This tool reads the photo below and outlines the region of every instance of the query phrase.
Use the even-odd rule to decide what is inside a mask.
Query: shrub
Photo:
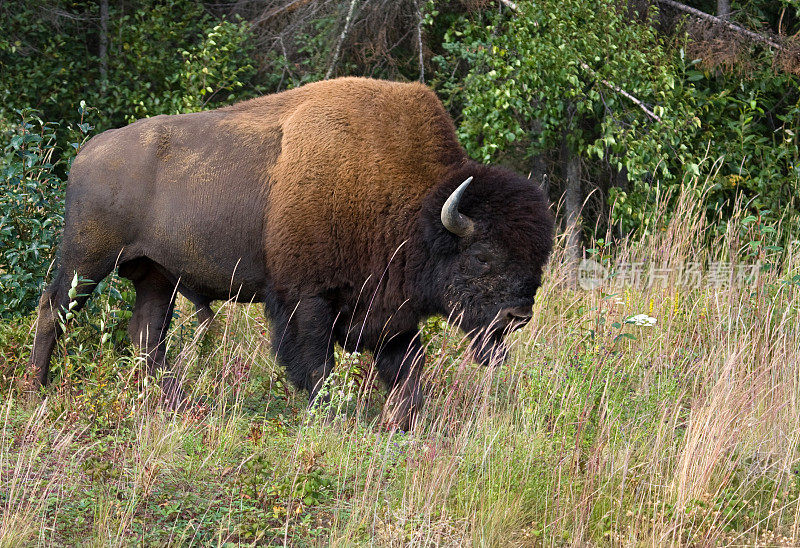
[[[0,317],[8,318],[35,308],[42,285],[53,259],[57,236],[63,223],[63,197],[65,182],[54,169],[59,162],[55,144],[55,128],[59,125],[41,120],[33,110],[18,111],[21,122],[12,129],[4,153],[0,175]]]
[[[64,151],[56,145],[56,132],[60,124],[43,120],[34,109],[17,110],[18,122],[6,130],[3,155],[0,159],[0,318],[9,318],[26,313],[35,308],[46,277],[52,266],[63,223],[64,194],[66,186],[66,173],[73,158],[93,128],[83,120],[88,109],[82,100],[79,110],[80,120],[76,128],[66,128],[67,132],[77,136],[78,142],[74,142]]]

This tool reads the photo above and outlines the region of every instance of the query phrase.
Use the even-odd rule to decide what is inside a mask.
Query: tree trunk
[[[425,83],[424,60],[422,33],[422,29],[424,16],[421,8],[419,4],[419,0],[415,0],[415,6],[417,13],[417,25],[416,29],[417,37],[418,57],[419,63],[419,82]]]
[[[728,19],[731,11],[730,0],[717,0],[717,17],[724,20]]]
[[[100,0],[100,31],[98,53],[100,64],[101,90],[103,94],[105,94],[108,78],[108,24],[109,18],[108,7],[108,0]]]
[[[614,173],[612,185],[620,189],[621,191],[626,192],[628,191],[628,186],[629,182],[628,175],[628,170],[624,165],[622,168]]]
[[[545,196],[549,198],[550,188],[550,183],[548,179],[550,169],[548,165],[546,156],[543,154],[538,154],[533,156],[529,169],[529,179],[539,184],[545,194]],[[519,171],[524,171],[524,167],[523,169],[519,169]]]
[[[326,80],[330,79],[334,72],[340,56],[342,46],[349,32],[354,10],[357,0],[351,0],[345,22],[343,30],[336,45],[333,58],[324,78]]]
[[[628,170],[624,165],[620,170],[616,172],[613,176],[612,186],[617,188],[621,191],[627,193],[629,189],[629,185]],[[621,239],[623,237],[622,228],[621,222],[618,226],[618,235]],[[612,207],[617,204],[607,204],[607,206],[611,205]],[[613,230],[613,226],[612,228],[609,230]]]
[[[577,282],[577,270],[581,257],[581,213],[582,203],[581,180],[581,168],[580,157],[569,147],[565,134],[562,144],[561,156],[562,170],[562,176],[565,186],[565,206],[567,238],[566,242],[567,250],[567,257],[570,263],[570,278],[569,283],[574,286]]]

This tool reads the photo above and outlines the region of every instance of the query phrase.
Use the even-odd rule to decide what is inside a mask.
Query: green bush
[[[485,162],[506,162],[526,173],[541,161],[551,176],[551,199],[558,201],[564,189],[561,175],[563,150],[579,156],[583,170],[583,195],[592,201],[584,210],[584,226],[587,233],[596,227],[603,234],[608,211],[619,235],[649,231],[660,221],[653,208],[657,196],[678,189],[687,178],[709,179],[706,205],[714,218],[728,219],[738,200],[751,212],[771,221],[800,215],[800,163],[797,143],[800,123],[800,88],[797,73],[775,69],[774,52],[752,45],[742,56],[748,73],[712,67],[693,50],[688,36],[679,25],[671,41],[659,29],[657,8],[640,14],[632,23],[630,11],[611,0],[597,2],[544,0],[517,2],[518,11],[494,10],[455,19],[443,37],[443,54],[434,59],[440,68],[437,85],[445,100],[460,115],[459,136],[470,154]]]
[[[63,196],[66,182],[54,170],[60,161],[55,142],[55,130],[58,124],[43,121],[33,110],[19,111],[20,124],[11,131],[7,144],[4,149],[0,173],[0,317],[7,318],[30,311],[35,307],[45,278],[53,259],[57,241],[63,222]]]

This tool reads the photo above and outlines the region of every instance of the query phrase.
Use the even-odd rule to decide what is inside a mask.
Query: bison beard
[[[162,387],[174,402],[182,399],[179,385],[167,370],[165,342],[177,290],[197,305],[201,321],[211,320],[210,301],[230,298],[264,303],[273,325],[272,346],[292,381],[312,398],[334,366],[333,345],[373,351],[379,373],[389,388],[388,421],[406,429],[422,403],[420,377],[425,357],[418,333],[419,321],[436,314],[462,319],[462,328],[474,335],[474,357],[484,364],[504,357],[503,333],[525,324],[552,245],[553,219],[544,196],[532,182],[502,168],[480,165],[470,160],[457,142],[452,121],[435,95],[426,86],[345,77],[313,84],[208,112],[150,118],[94,137],[77,155],[70,174],[58,273],[41,298],[31,360],[35,384],[47,384],[49,359],[60,332],[57,314],[69,305],[70,281],[75,274],[92,281],[79,289],[85,296],[118,265],[120,275],[132,280],[137,295],[128,333],[147,359],[149,374],[163,370]],[[87,298],[78,296],[73,313]]]

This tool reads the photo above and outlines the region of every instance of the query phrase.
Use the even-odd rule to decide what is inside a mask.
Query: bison
[[[147,118],[93,137],[76,156],[69,177],[63,234],[56,275],[41,297],[31,361],[35,385],[47,384],[50,355],[60,334],[58,314],[70,304],[70,282],[76,273],[87,280],[71,310],[81,307],[93,287],[118,266],[120,275],[131,280],[137,294],[128,334],[146,357],[148,373],[162,372],[162,386],[167,393],[179,394],[178,381],[167,373],[165,340],[178,290],[198,306],[202,320],[211,317],[210,301],[233,298],[241,302],[263,302],[271,321],[275,354],[297,388],[308,390],[311,402],[334,366],[334,343],[352,351],[363,348],[374,352],[377,371],[390,390],[389,418],[405,427],[422,403],[420,377],[424,356],[419,333],[419,321],[436,314],[455,320],[472,336],[475,360],[485,364],[504,357],[503,333],[526,324],[552,246],[554,222],[546,199],[535,183],[508,170],[476,163],[459,145],[452,120],[434,93],[424,85],[357,78],[341,78],[312,84],[209,111]]]

